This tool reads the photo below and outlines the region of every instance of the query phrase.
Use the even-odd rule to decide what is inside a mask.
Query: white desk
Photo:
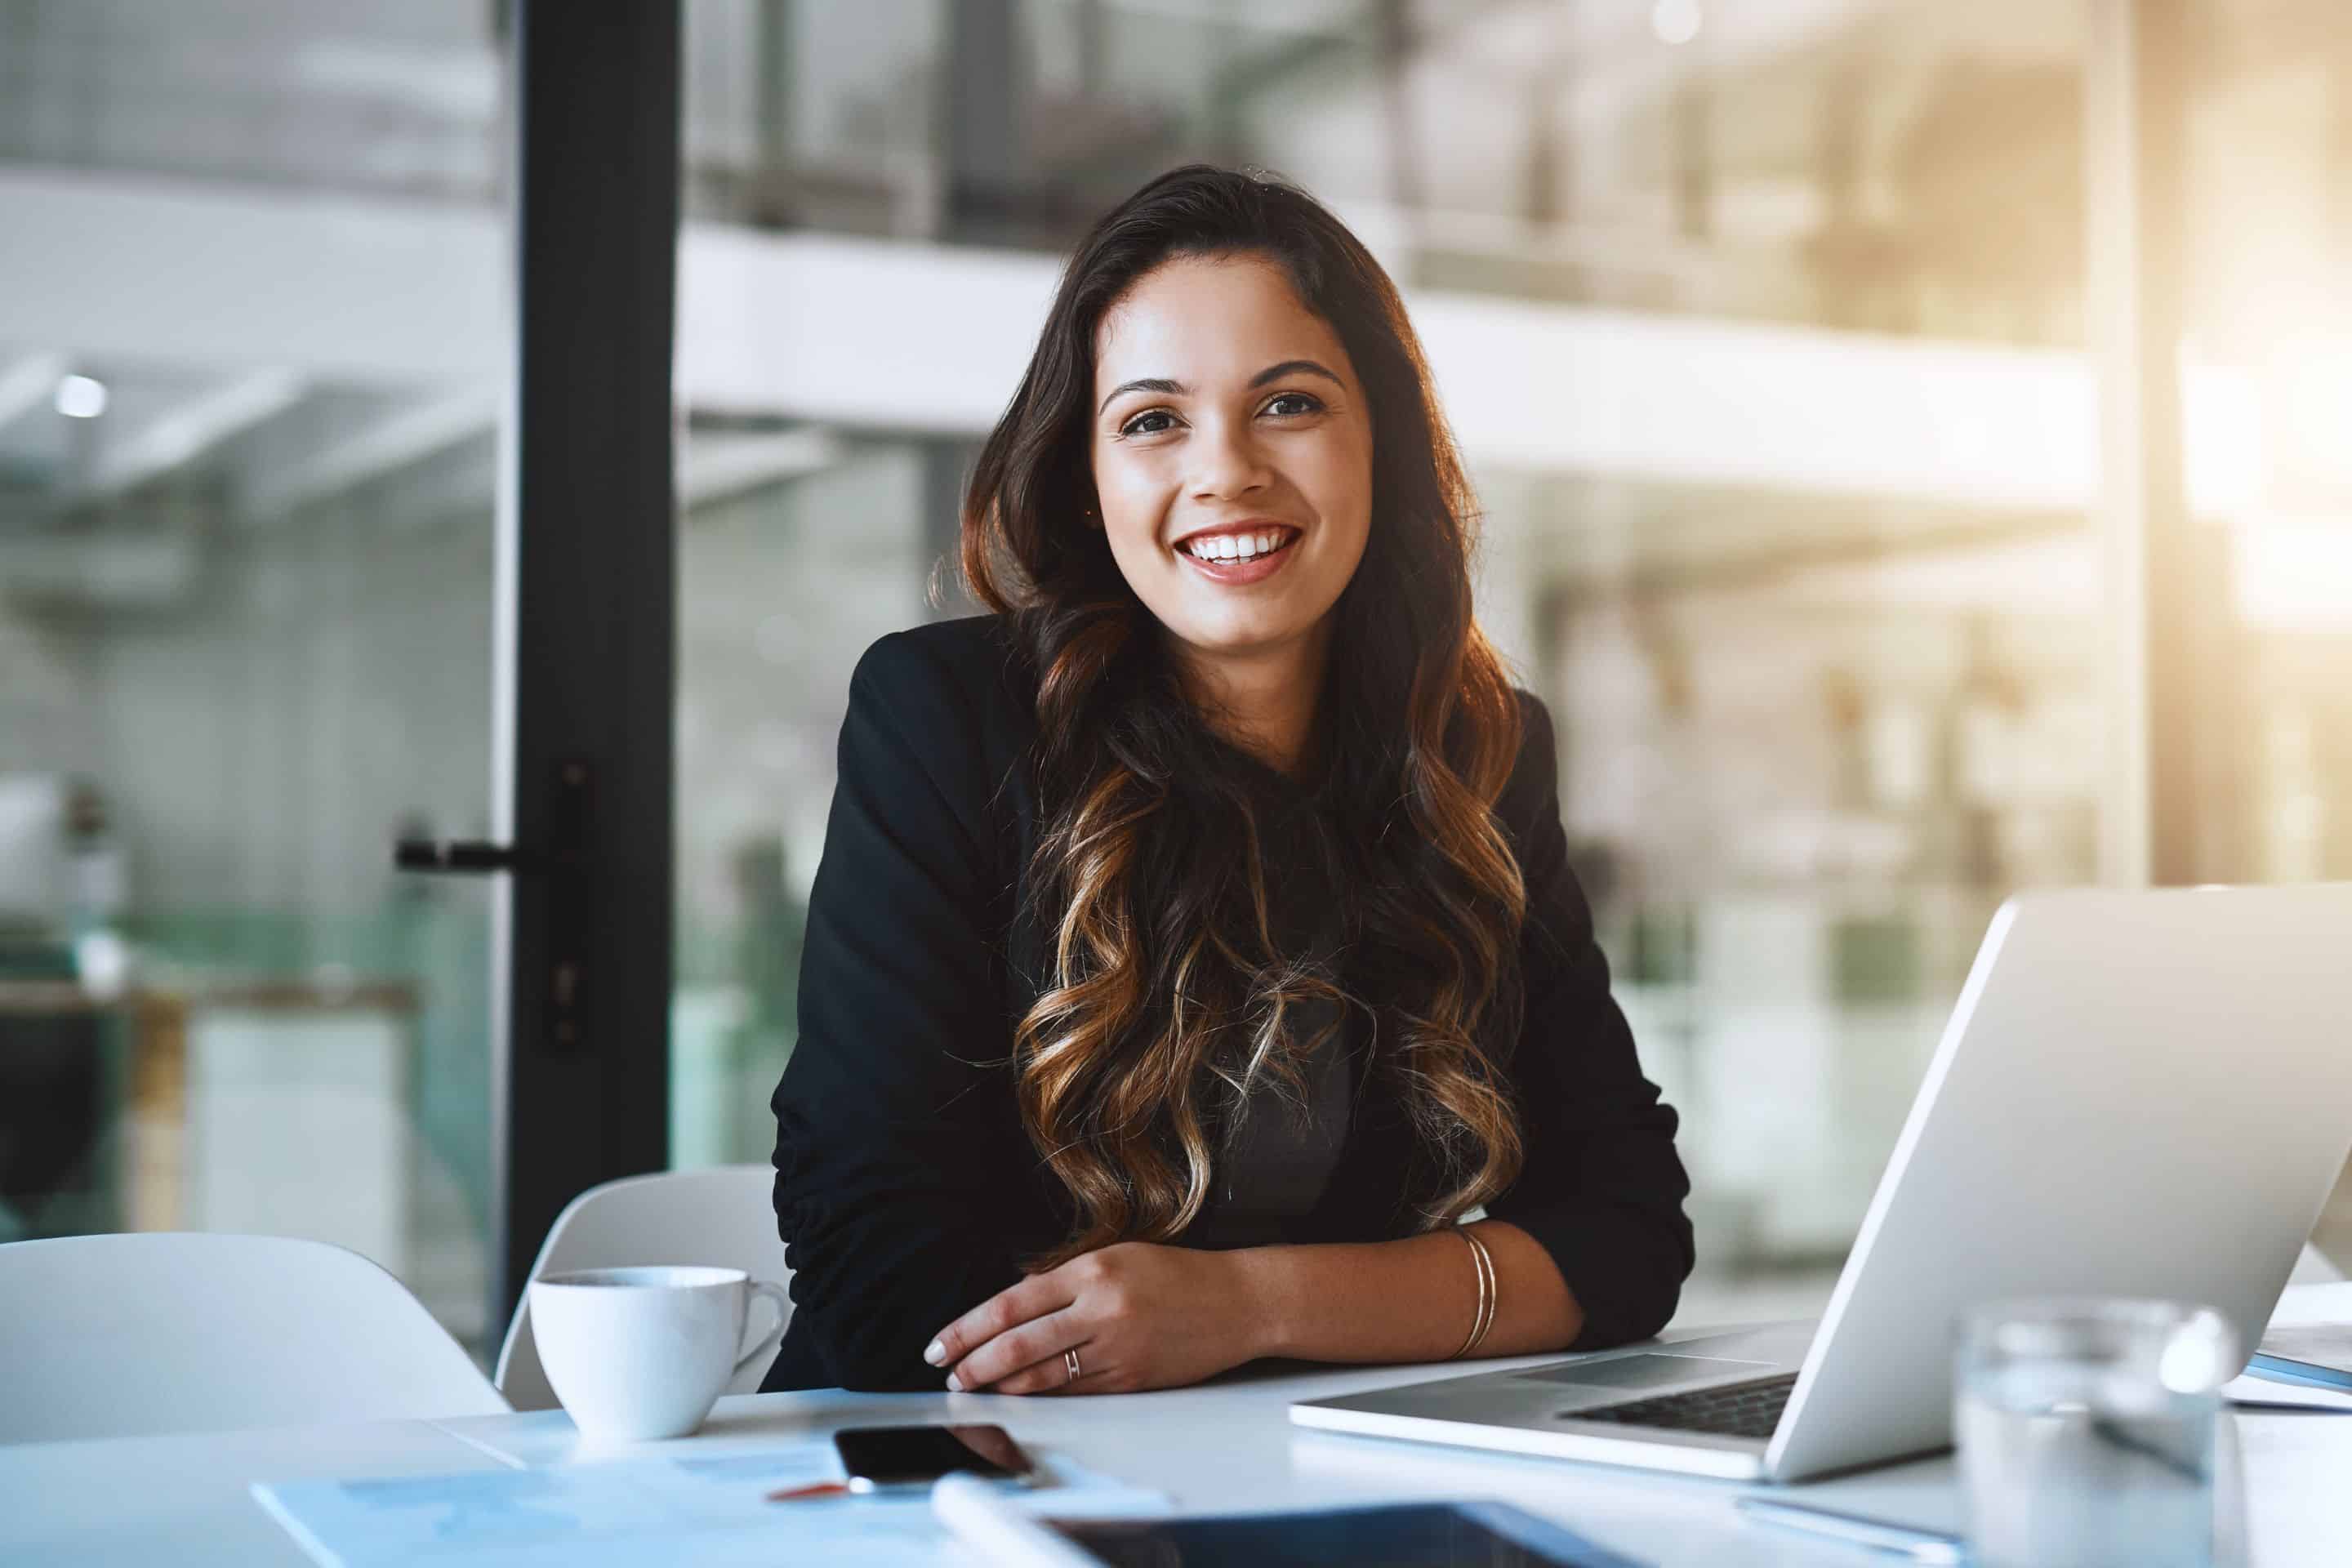
[[[423,1475],[499,1467],[500,1459],[428,1423],[409,1421],[0,1447],[0,1563],[9,1568],[216,1563],[307,1565],[310,1561],[250,1497],[250,1482],[276,1478]]]
[[[1072,1399],[936,1394],[881,1396],[820,1392],[723,1399],[703,1431],[662,1451],[740,1452],[858,1423],[996,1420],[1026,1443],[1066,1453],[1097,1470],[1169,1492],[1188,1510],[1207,1510],[1463,1497],[1506,1498],[1636,1558],[1662,1565],[1860,1565],[1894,1560],[1750,1524],[1733,1511],[1734,1488],[1722,1483],[1308,1432],[1287,1423],[1288,1400],[1457,1372],[1456,1366],[1327,1372],[1158,1394]],[[561,1462],[579,1453],[578,1439],[561,1411],[499,1416],[0,1447],[0,1563],[300,1565],[308,1560],[247,1495],[249,1481],[292,1477],[413,1474]],[[2315,1568],[2352,1560],[2352,1415],[2237,1415],[2249,1568]],[[1782,1492],[1831,1505],[1924,1519],[1954,1513],[1949,1460],[1931,1460]]]

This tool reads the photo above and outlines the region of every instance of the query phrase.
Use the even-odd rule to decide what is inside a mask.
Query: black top
[[[1218,1249],[1286,1243],[1319,1204],[1339,1165],[1371,1063],[1370,1033],[1363,1013],[1311,997],[1285,1020],[1293,1039],[1318,1042],[1301,1063],[1298,1091],[1287,1092],[1263,1075],[1238,1112],[1223,1099],[1212,1099],[1203,1123],[1214,1141],[1212,1188],[1202,1212],[1182,1236],[1185,1245]],[[1263,871],[1272,931],[1283,957],[1335,976],[1345,973],[1345,933],[1339,918],[1337,833],[1318,793],[1239,750],[1213,742],[1249,789],[1265,863]]]
[[[799,1040],[772,1101],[778,1120],[775,1203],[797,1310],[763,1388],[936,1389],[940,1374],[920,1354],[938,1330],[1021,1277],[1020,1263],[1063,1240],[1072,1211],[1020,1125],[1008,1059],[1014,1026],[1034,1000],[1049,948],[1020,897],[1038,827],[1031,769],[1034,688],[991,616],[894,633],[867,650],[853,676],[825,846],[811,897],[801,978]],[[1489,1042],[1515,1093],[1526,1152],[1517,1182],[1486,1207],[1543,1244],[1585,1312],[1579,1351],[1639,1339],[1664,1326],[1693,1261],[1686,1177],[1672,1144],[1677,1119],[1643,1076],[1580,892],[1566,861],[1550,720],[1539,701],[1522,693],[1526,733],[1518,763],[1495,810],[1519,858],[1528,901],[1520,950],[1525,1019],[1517,1041]],[[1183,1239],[1190,1244],[1392,1240],[1417,1232],[1417,1139],[1385,1075],[1349,1075],[1336,1089],[1348,1110],[1335,1160],[1326,1167],[1268,1128],[1274,1147],[1227,1152],[1255,1167],[1286,1163],[1304,1209],[1255,1196],[1246,1214],[1215,1205]],[[1361,1046],[1341,1034],[1317,1063],[1350,1062]],[[1316,1091],[1317,1125],[1335,1101]]]

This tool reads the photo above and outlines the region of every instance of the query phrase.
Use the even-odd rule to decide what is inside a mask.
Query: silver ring
[[[1069,1348],[1065,1351],[1064,1360],[1066,1374],[1066,1383],[1076,1383],[1083,1374],[1078,1352],[1076,1348]]]

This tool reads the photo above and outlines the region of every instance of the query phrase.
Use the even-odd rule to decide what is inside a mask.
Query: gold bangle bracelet
[[[1465,1227],[1457,1227],[1457,1232],[1470,1247],[1477,1288],[1477,1299],[1472,1326],[1462,1345],[1450,1359],[1463,1359],[1482,1342],[1492,1324],[1496,1307],[1496,1279],[1491,1258],[1483,1243]]]
[[[1479,1319],[1483,1316],[1485,1301],[1485,1281],[1483,1269],[1478,1262],[1476,1246],[1471,1242],[1466,1231],[1457,1227],[1456,1234],[1462,1236],[1470,1249],[1475,1293],[1472,1323],[1462,1342],[1448,1359],[1461,1359],[1465,1356],[1476,1335]]]
[[[1475,1353],[1483,1344],[1496,1320],[1499,1302],[1499,1289],[1496,1271],[1489,1250],[1474,1231],[1465,1228],[1464,1234],[1475,1249],[1480,1268],[1484,1288],[1483,1310],[1480,1320],[1468,1349],[1470,1353]]]

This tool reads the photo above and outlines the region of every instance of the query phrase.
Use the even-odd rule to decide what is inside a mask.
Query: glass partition
[[[2181,697],[2194,707],[2195,872],[2201,879],[2286,882],[2352,879],[2352,446],[2345,438],[2352,425],[2352,54],[2338,16],[2325,5],[2209,0],[2193,9],[2199,37],[2197,108],[2188,128],[2187,255],[2190,354],[2238,376],[2252,416],[2236,439],[2256,481],[2201,516],[2196,544],[2201,592],[2194,624],[2179,628],[2195,654],[2196,685]],[[2312,1240],[2338,1274],[2352,1269],[2352,1183],[2340,1183]]]
[[[120,1229],[237,1230],[309,1237],[354,1247],[394,1271],[480,1356],[496,1349],[488,1298],[491,1220],[489,887],[394,874],[395,837],[484,837],[489,826],[493,502],[507,339],[503,224],[496,200],[502,47],[482,5],[0,3],[0,223],[10,258],[0,305],[0,1239]]]

